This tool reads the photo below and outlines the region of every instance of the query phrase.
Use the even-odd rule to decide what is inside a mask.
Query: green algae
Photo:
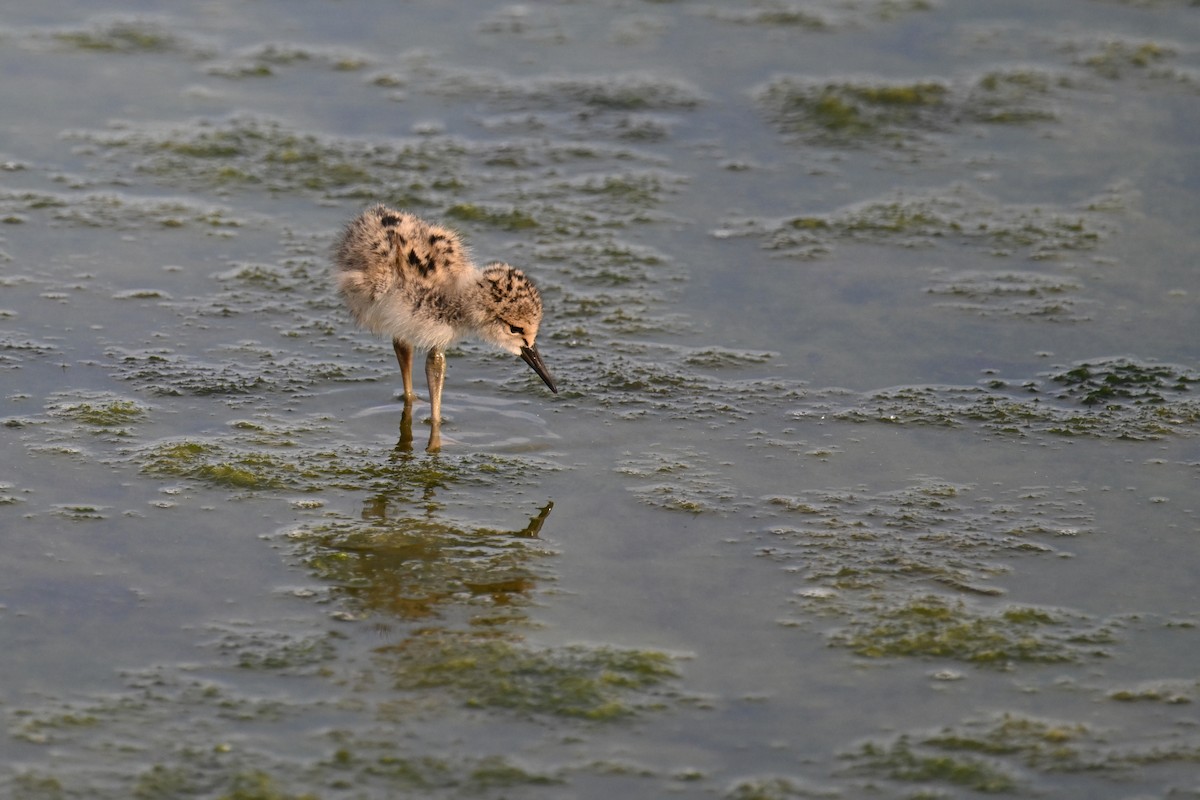
[[[839,241],[929,248],[944,243],[974,246],[999,257],[1018,253],[1037,260],[1058,258],[1069,252],[1092,250],[1109,234],[1109,224],[1094,212],[1042,205],[1005,204],[964,185],[954,185],[944,189],[924,192],[899,192],[823,214],[802,214],[777,220],[749,219],[731,222],[713,232],[717,237],[758,236],[766,249],[788,257],[810,259],[824,256]]]
[[[435,491],[459,484],[477,487],[521,485],[533,476],[563,468],[553,462],[526,456],[479,453],[445,454],[429,457],[417,456],[402,447],[402,440],[392,452],[367,445],[328,447],[329,424],[320,419],[282,423],[241,419],[233,422],[229,433],[213,436],[163,440],[139,447],[130,455],[144,475],[191,479],[218,489],[313,493],[336,490],[366,493],[382,505],[373,513],[377,519],[388,504],[426,500],[415,507],[438,507],[429,500]],[[341,531],[335,527],[320,534]]]
[[[795,27],[813,31],[825,31],[834,27],[835,23],[830,14],[819,12],[807,7],[781,3],[766,7],[751,9],[724,9],[711,6],[706,13],[717,21],[746,25],[759,25],[779,27]]]
[[[107,519],[106,507],[82,503],[74,504],[56,504],[51,511],[58,516],[73,521],[95,521]]]
[[[428,792],[440,789],[455,789],[472,794],[494,789],[513,789],[560,785],[565,781],[555,774],[532,770],[504,757],[488,756],[458,764],[446,759],[432,756],[405,755],[386,743],[356,740],[340,732],[333,732],[339,747],[327,763],[334,775],[356,775],[358,784],[381,782],[391,789]]]
[[[1056,769],[1070,767],[1077,755],[1071,746],[1096,736],[1087,726],[1077,723],[1028,717],[1014,714],[1004,714],[978,723],[948,728],[922,739],[921,744],[951,751],[971,752],[993,756],[1020,755],[1028,766]]]
[[[217,441],[184,440],[160,443],[147,448],[138,456],[142,471],[148,475],[195,479],[215,487],[251,490],[281,490],[318,491],[324,488],[321,479],[324,474],[337,471],[335,454],[289,453],[242,449]]]
[[[497,755],[461,756],[409,752],[401,743],[406,737],[401,731],[389,739],[358,736],[337,728],[324,735],[334,748],[318,761],[295,760],[291,762],[235,744],[197,740],[173,749],[133,728],[133,720],[111,719],[109,731],[121,731],[123,747],[137,746],[139,754],[149,752],[156,761],[136,771],[107,776],[103,783],[88,780],[75,770],[63,769],[60,776],[26,770],[7,783],[21,800],[74,797],[127,798],[150,800],[197,796],[236,800],[308,800],[331,796],[389,797],[419,792],[423,796],[497,796],[495,792],[530,790],[565,783],[559,773],[534,770],[511,758]],[[107,766],[113,754],[100,748],[93,756]],[[203,704],[192,711],[208,711]],[[222,702],[214,695],[208,703]]]
[[[251,436],[234,435],[204,439],[189,439],[159,442],[142,448],[135,457],[143,473],[153,476],[194,479],[217,488],[229,488],[256,491],[289,489],[299,491],[318,491],[326,485],[321,481],[339,471],[338,456],[332,452],[295,448],[291,439],[278,431],[269,435],[256,430]],[[242,438],[256,447],[245,447]]]
[[[786,520],[768,530],[760,555],[783,563],[802,562],[807,566],[799,574],[808,584],[836,590],[852,608],[860,593],[894,590],[922,584],[951,588],[967,596],[996,596],[1004,593],[994,582],[1008,572],[1007,559],[1016,554],[1056,554],[1054,540],[1088,534],[1094,527],[1093,515],[1079,500],[1064,497],[1064,490],[1020,489],[981,495],[975,487],[929,478],[900,489],[875,493],[862,488],[812,491],[797,495],[771,495],[761,500],[785,513]]]
[[[1071,88],[1071,82],[1066,76],[1039,70],[1022,69],[990,71],[978,79],[969,91],[963,103],[963,115],[980,123],[1014,125],[1051,121],[1058,119],[1051,101],[1056,92]]]
[[[738,779],[722,796],[723,800],[792,800],[796,798],[827,798],[831,800],[842,795],[836,790],[811,787],[804,781],[790,777],[771,775]]]
[[[804,136],[816,143],[845,144],[877,138],[899,139],[904,130],[930,128],[937,117],[935,111],[947,103],[950,89],[948,85],[933,81],[904,84],[819,83],[792,77],[779,77],[757,90],[756,99],[768,112],[771,118],[784,132]]]
[[[661,220],[655,209],[685,182],[681,176],[660,170],[627,167],[597,172],[597,165],[580,162],[574,175],[559,169],[532,170],[518,181],[496,186],[497,202],[465,204],[459,201],[450,206],[449,214],[469,222],[475,219],[508,230],[537,229],[539,244],[549,244],[582,242],[616,251],[637,247],[615,237],[614,231],[632,225]]]
[[[336,295],[328,290],[328,262],[292,243],[287,245],[297,253],[271,263],[232,261],[229,268],[212,276],[220,286],[209,294],[173,301],[171,306],[190,320],[247,316],[263,321],[284,339],[305,341],[303,346],[289,350],[277,340],[267,343],[248,341],[223,348],[223,356],[247,376],[261,381],[256,388],[269,392],[305,393],[306,387],[323,380],[358,381],[378,379],[378,367],[358,359],[347,359],[339,346],[351,333]],[[157,370],[161,381],[175,382],[191,371],[206,372],[186,359],[175,359],[173,350],[130,351],[112,349],[108,355],[122,358],[121,375],[143,380],[151,378]],[[139,364],[145,365],[144,374],[132,368]]]
[[[425,136],[403,140],[376,140],[326,136],[293,130],[278,120],[255,116],[242,116],[220,121],[201,121],[185,128],[147,128],[106,131],[75,131],[71,136],[111,150],[114,156],[125,152],[144,155],[134,166],[154,176],[220,186],[235,181],[273,191],[305,190],[338,197],[385,196],[396,205],[404,197],[428,206],[432,201],[421,196],[451,197],[465,186],[509,179],[508,171],[474,173],[467,182],[468,162],[495,165],[516,157],[523,166],[584,160],[592,164],[600,157],[627,159],[637,157],[624,151],[606,153],[577,145],[550,147],[535,142],[509,141],[479,146],[444,136]]]
[[[847,756],[855,762],[856,771],[880,775],[900,781],[944,783],[983,793],[1007,793],[1016,790],[1019,784],[1015,775],[987,761],[967,756],[917,753],[903,737],[888,745],[865,743],[858,751]]]
[[[747,503],[740,490],[720,479],[722,474],[710,468],[710,460],[707,455],[692,448],[651,451],[636,457],[626,454],[616,468],[617,472],[638,479],[638,483],[630,489],[643,504],[666,510],[687,512],[693,514],[731,512],[745,507]]]
[[[684,357],[683,362],[691,366],[708,369],[721,369],[766,363],[779,354],[765,351],[749,351],[718,347],[704,347],[695,350]]]
[[[559,16],[551,10],[538,7],[522,6],[502,6],[486,16],[478,25],[478,29],[482,34],[514,36],[531,43],[549,44],[564,44],[570,40]]]
[[[958,428],[977,427],[982,430],[1004,435],[1031,436],[1039,434],[1109,436],[1117,433],[1124,438],[1155,438],[1169,431],[1159,424],[1139,425],[1136,434],[1127,427],[1118,432],[1107,426],[1110,420],[1055,408],[1032,400],[1016,398],[990,390],[1007,388],[1006,382],[991,381],[988,388],[974,387],[907,387],[870,393],[859,400],[844,397],[837,400],[835,418],[845,421]],[[823,413],[814,409],[797,410],[796,417],[801,418]]]
[[[14,770],[11,784],[14,794],[14,800],[62,800],[66,797],[65,788],[59,778],[49,775],[42,775],[30,770]]]
[[[267,773],[259,771],[254,771],[235,774],[232,779],[230,790],[226,793],[219,796],[219,800],[319,800],[319,796],[311,793],[294,794],[281,789],[275,779]]]
[[[462,145],[445,137],[383,142],[339,138],[294,131],[275,119],[243,116],[217,122],[204,122],[182,127],[72,132],[71,136],[107,149],[116,156],[125,153],[135,157],[132,165],[139,171],[174,184],[183,183],[208,187],[238,185],[276,192],[306,191],[324,195],[406,198],[416,201],[439,184],[452,185],[464,152]]]
[[[588,318],[587,328],[568,329],[553,338],[563,341],[562,358],[569,358],[576,347],[579,351],[570,362],[590,376],[596,390],[582,396],[592,398],[598,410],[610,410],[626,419],[655,415],[665,419],[701,422],[713,428],[736,424],[750,418],[764,407],[784,408],[805,395],[802,383],[787,378],[745,378],[737,372],[757,365],[767,354],[760,352],[719,351],[667,345],[645,348],[640,346],[599,348],[585,347],[593,340],[601,340],[602,333],[622,331],[625,336],[675,330],[688,322],[671,318],[644,321],[626,318],[614,311],[595,322],[589,310],[579,315]]]
[[[581,284],[611,288],[627,286],[634,284],[644,286],[666,280],[678,280],[679,276],[669,256],[651,248],[620,241],[610,236],[599,240],[540,243],[533,249],[537,261],[555,263],[561,275],[566,276]]]
[[[655,690],[664,683],[679,677],[671,658],[662,652],[576,645],[556,648],[536,648],[521,642],[484,633],[428,630],[397,645],[384,648],[397,691],[440,689],[448,691],[468,707],[498,709],[520,713],[575,718],[597,722],[615,721],[663,705],[664,700],[655,696]]]
[[[662,170],[636,169],[625,169],[611,172],[589,172],[564,180],[550,180],[533,189],[532,194],[548,199],[561,196],[571,197],[588,206],[596,219],[603,218],[596,212],[602,212],[617,217],[632,215],[632,221],[651,221],[645,215],[649,210],[662,203],[668,195],[676,192],[687,183],[686,176]]]
[[[469,773],[468,780],[472,787],[481,789],[555,785],[563,783],[561,779],[542,773],[532,771],[499,757],[490,757],[481,760]]]
[[[131,789],[131,796],[137,800],[168,800],[182,796],[193,789],[194,772],[182,766],[170,766],[155,764],[138,775]]]
[[[830,645],[846,648],[865,658],[940,658],[1007,670],[1025,664],[1075,663],[1106,655],[1114,640],[1115,623],[1066,610],[1019,604],[992,606],[982,599],[1005,594],[996,581],[1008,573],[1014,556],[1058,554],[1053,540],[1087,533],[1093,524],[1091,514],[1078,500],[1061,498],[1062,491],[1031,487],[982,496],[973,487],[930,479],[903,489],[874,494],[862,488],[763,498],[772,506],[784,509],[789,521],[767,528],[759,540],[758,556],[789,566],[802,582],[792,600],[805,615],[828,618],[839,625],[828,632]],[[938,586],[939,594],[920,589]]]
[[[71,48],[80,50],[129,54],[179,52],[194,52],[198,49],[196,44],[168,30],[166,25],[152,19],[115,19],[83,28],[57,30],[50,34],[54,41]]]
[[[328,773],[330,781],[345,785],[376,786],[385,790],[429,793],[448,789],[457,790],[456,796],[483,794],[490,797],[489,790],[532,790],[538,787],[556,786],[566,783],[561,770],[544,771],[533,769],[511,758],[495,755],[458,759],[447,758],[441,755],[419,755],[406,752],[393,741],[372,739],[343,730],[334,730],[328,735],[337,748],[320,766]]]
[[[56,741],[59,737],[73,734],[80,730],[98,726],[102,720],[99,710],[58,709],[52,712],[37,713],[28,711],[19,711],[16,715],[18,721],[11,732],[16,739],[37,744],[44,744]]]
[[[143,404],[134,400],[119,398],[96,397],[84,402],[59,402],[51,405],[48,411],[51,416],[72,420],[88,427],[96,433],[111,433],[123,436],[132,435],[131,426],[145,419],[149,409]]]
[[[1197,749],[1187,743],[1113,741],[1110,733],[1079,722],[1032,717],[1015,711],[978,719],[970,720],[935,731],[907,732],[886,741],[870,741],[843,755],[853,774],[877,776],[891,780],[915,781],[968,787],[981,792],[1027,792],[1029,774],[1123,774],[1132,766],[1148,763],[1187,764],[1196,760]]]
[[[1133,75],[1176,78],[1177,74],[1168,69],[1164,69],[1164,64],[1178,56],[1178,48],[1169,44],[1152,40],[1139,40],[1123,38],[1109,38],[1090,46],[1078,45],[1072,49],[1083,50],[1075,56],[1075,63],[1108,80],[1118,80]]]
[[[232,657],[239,668],[272,672],[292,675],[313,673],[318,667],[337,659],[336,638],[333,634],[317,632],[304,635],[296,635],[274,630],[258,630],[241,626],[224,626],[215,630],[217,637],[208,644],[224,656]],[[252,716],[260,717],[264,716],[263,706],[254,707]]]
[[[822,398],[810,393],[804,400],[805,406],[793,412],[799,418],[829,415],[843,421],[974,429],[994,435],[1025,437],[1046,436],[1144,440],[1193,435],[1200,416],[1200,401],[1191,390],[1200,376],[1191,368],[1124,357],[1089,360],[1024,379],[992,378],[979,387],[917,386],[882,390],[861,395],[837,391]]]
[[[1155,680],[1121,687],[1111,690],[1107,694],[1108,699],[1123,703],[1146,702],[1156,702],[1171,705],[1189,704],[1195,701],[1200,693],[1200,683],[1190,680]]]
[[[424,90],[447,96],[473,96],[504,106],[526,107],[530,106],[575,108],[582,107],[601,112],[619,112],[653,110],[689,110],[703,103],[703,94],[690,83],[645,73],[622,73],[610,75],[586,75],[519,79],[494,73],[438,68],[429,65],[423,70]]]
[[[613,239],[612,229],[654,219],[652,209],[681,184],[681,177],[658,170],[629,168],[631,163],[653,161],[648,156],[625,149],[584,143],[547,146],[541,138],[478,143],[432,134],[405,140],[334,137],[296,131],[274,119],[248,115],[217,121],[202,120],[186,127],[152,126],[104,131],[77,131],[67,134],[102,150],[101,168],[117,171],[116,180],[124,180],[128,169],[174,187],[181,185],[212,189],[297,194],[363,203],[385,199],[394,205],[430,209],[429,213],[471,225],[482,225],[512,232],[537,231],[542,242]],[[469,186],[477,199],[466,201],[462,197]],[[511,165],[522,170],[515,180]]]
[[[525,230],[538,227],[537,219],[527,212],[517,208],[500,208],[494,207],[486,208],[477,204],[465,203],[458,203],[446,209],[445,214],[450,218],[468,222],[475,222],[510,231]]]
[[[294,464],[266,453],[232,451],[214,444],[190,441],[154,445],[143,457],[143,470],[146,474],[197,479],[217,487],[250,490],[282,489],[292,487],[305,477],[314,478],[316,473],[304,473]]]
[[[973,608],[960,601],[952,602],[935,595],[904,598],[893,605],[868,608],[869,618],[857,621],[832,636],[830,642],[868,658],[920,657],[953,659],[982,666],[1009,667],[1013,664],[1029,664],[1074,662],[1108,654],[1103,646],[1114,642],[1108,629],[1082,626],[1062,612],[1026,607],[1011,607],[998,611],[988,612]]]
[[[235,407],[253,402],[255,396],[265,393],[298,394],[308,391],[313,384],[324,381],[356,380],[355,367],[332,361],[316,359],[305,355],[285,355],[272,348],[255,348],[244,346],[226,353],[230,358],[219,363],[207,361],[188,354],[177,354],[167,349],[137,350],[110,349],[107,354],[115,362],[111,369],[115,377],[132,383],[152,394],[165,397],[197,396],[218,398]],[[267,296],[256,294],[256,302],[264,302]]]
[[[997,316],[1063,322],[1080,322],[1092,319],[1092,304],[1076,296],[1082,287],[1078,282],[1068,278],[1028,271],[987,271],[969,270],[941,276],[925,290],[930,294],[949,298],[937,304],[986,317]]]
[[[756,0],[744,8],[729,8],[713,5],[702,9],[705,15],[720,22],[787,29],[796,28],[813,32],[835,32],[843,29],[860,27],[873,22],[890,22],[906,14],[931,10],[936,6],[929,0],[869,0],[851,3],[823,1],[798,3],[787,0]]]
[[[1200,388],[1200,372],[1179,365],[1147,363],[1127,358],[1117,358],[1083,362],[1065,371],[1051,372],[1047,376],[1052,383],[1065,387],[1055,395],[1060,399],[1069,399],[1084,406],[1102,405],[1110,409],[1128,406],[1165,405],[1177,400],[1190,400],[1193,388]],[[1046,391],[1052,391],[1052,387],[1046,386]]]
[[[881,144],[911,148],[933,132],[958,129],[966,122],[1013,125],[1055,120],[1051,100],[1071,83],[1063,76],[1034,70],[996,70],[964,83],[930,80],[907,83],[883,81],[821,81],[799,76],[781,75],[754,90],[754,97],[764,113],[780,132],[807,144],[838,147],[858,147]]]
[[[195,227],[215,235],[224,235],[246,224],[245,220],[236,216],[227,207],[206,205],[185,200],[144,198],[126,193],[103,192],[60,193],[26,190],[0,190],[0,213],[14,213],[18,210],[34,213],[43,212],[57,223],[92,228],[109,228],[124,230],[144,228],[167,229]]]
[[[635,74],[601,78],[552,79],[536,82],[532,93],[539,98],[560,96],[569,98],[572,103],[579,102],[591,107],[605,110],[692,109],[702,103],[702,94],[691,85],[681,81],[673,81],[647,75]]]
[[[372,63],[369,57],[359,53],[331,48],[324,48],[288,42],[271,42],[251,47],[241,51],[229,58],[210,63],[205,69],[209,74],[231,79],[274,77],[284,68],[306,65],[320,66],[340,72],[354,72],[364,69]]]

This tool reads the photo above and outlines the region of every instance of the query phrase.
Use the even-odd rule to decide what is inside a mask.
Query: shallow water
[[[1200,24],[1189,2],[654,2],[489,5],[289,3],[95,6],[66,2],[7,4],[0,22],[0,354],[4,391],[0,516],[7,566],[0,583],[1,786],[8,797],[720,797],[1199,796],[1197,534],[1198,308],[1195,131],[1200,123]],[[450,355],[441,453],[424,453],[423,403],[405,430],[390,347],[354,330],[329,289],[327,251],[342,222],[376,200],[454,224],[481,260],[508,259],[539,279],[548,311],[539,346],[563,390],[553,397],[523,364],[468,342]]]

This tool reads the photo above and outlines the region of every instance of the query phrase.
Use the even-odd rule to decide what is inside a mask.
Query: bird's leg
[[[411,345],[398,339],[393,339],[393,346],[401,372],[405,405],[409,405],[415,396],[413,391],[412,378],[413,349]]]
[[[446,368],[446,362],[444,354],[440,349],[434,348],[429,351],[426,361],[426,374],[429,390],[431,409],[431,426],[430,437],[426,448],[427,452],[434,453],[440,451],[441,445],[440,429],[441,419],[441,398]]]
[[[441,398],[446,369],[445,355],[440,348],[431,348],[428,354],[425,367],[430,397],[431,411],[431,419],[434,425],[441,423]]]

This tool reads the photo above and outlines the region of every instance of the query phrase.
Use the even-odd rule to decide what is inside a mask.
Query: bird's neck
[[[459,280],[459,296],[463,299],[460,305],[463,316],[463,321],[466,325],[474,330],[479,331],[490,321],[485,311],[489,305],[487,285],[480,272],[476,270],[470,273],[462,275]]]

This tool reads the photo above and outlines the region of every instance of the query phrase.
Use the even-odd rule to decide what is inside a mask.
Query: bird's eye
[[[525,332],[523,328],[515,325],[509,325],[509,329],[512,334],[519,335],[523,335]]]

